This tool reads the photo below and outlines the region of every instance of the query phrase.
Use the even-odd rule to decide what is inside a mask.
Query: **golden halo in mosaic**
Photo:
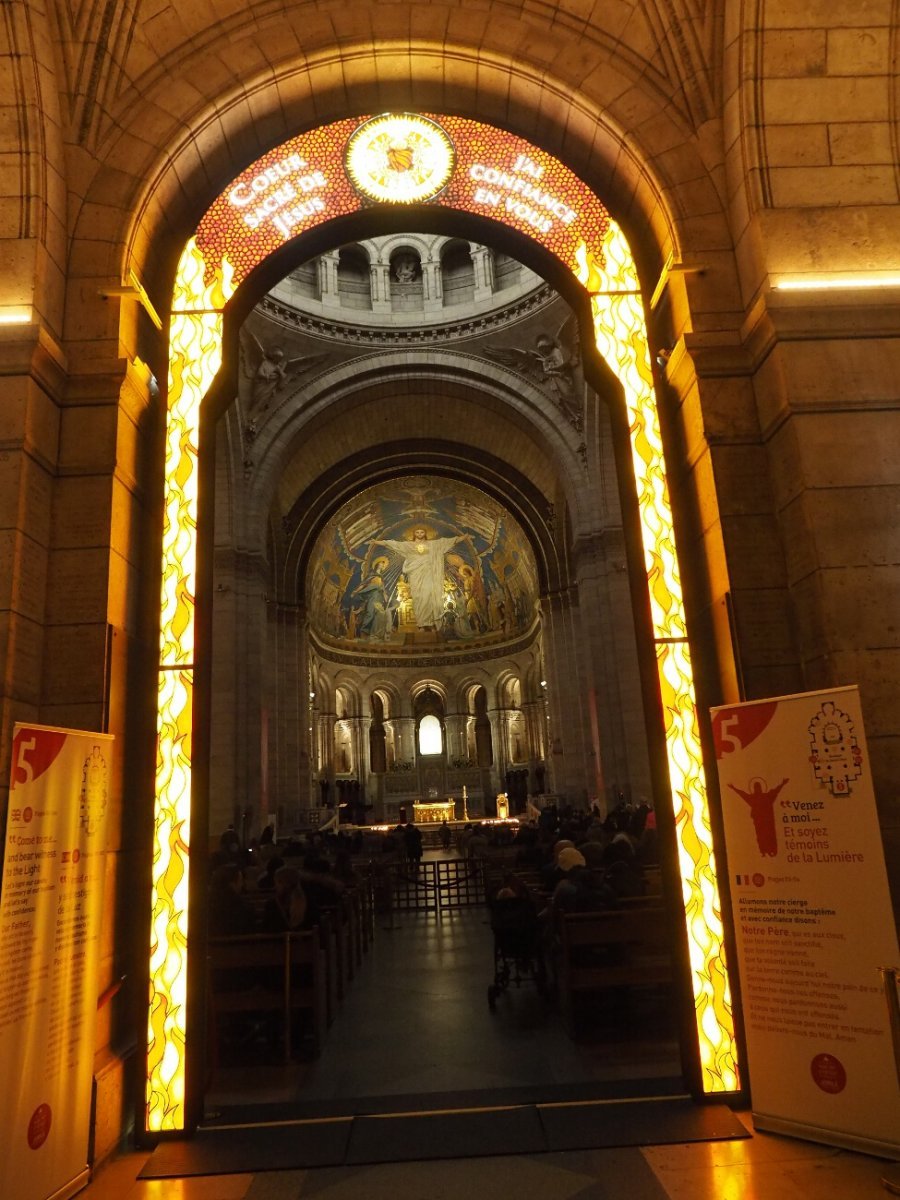
[[[366,197],[382,203],[407,204],[429,200],[439,193],[450,180],[455,164],[454,146],[447,132],[434,121],[416,114],[386,114],[368,120],[355,130],[348,142],[345,157],[346,171],[355,188]]]

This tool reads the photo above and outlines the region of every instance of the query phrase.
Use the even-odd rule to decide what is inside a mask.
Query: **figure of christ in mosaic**
[[[444,605],[444,589],[445,557],[450,549],[465,539],[462,535],[442,538],[435,537],[429,538],[427,530],[421,526],[413,528],[411,539],[397,540],[378,539],[373,545],[383,546],[402,558],[402,571],[409,585],[416,624],[421,628],[440,628]]]

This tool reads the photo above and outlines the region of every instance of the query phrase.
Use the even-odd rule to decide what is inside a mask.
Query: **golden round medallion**
[[[367,120],[351,136],[346,148],[345,163],[348,176],[357,190],[367,197],[382,203],[407,204],[431,199],[446,186],[452,174],[455,162],[455,152],[449,136],[436,122],[416,114],[388,114]]]

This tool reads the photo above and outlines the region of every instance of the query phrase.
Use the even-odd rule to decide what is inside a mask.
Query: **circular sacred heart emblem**
[[[367,198],[381,203],[404,204],[427,201],[437,195],[449,182],[455,163],[455,151],[449,135],[437,122],[417,114],[385,114],[367,120],[354,131],[348,142],[345,155],[345,165],[348,176],[357,191]]]

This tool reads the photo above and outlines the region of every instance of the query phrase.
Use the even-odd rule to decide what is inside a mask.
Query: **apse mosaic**
[[[537,578],[533,555],[521,529],[507,511],[473,487],[436,478],[406,477],[366,490],[343,508],[319,536],[309,564],[307,596],[311,625],[320,638],[338,646],[397,649],[406,646],[420,652],[424,645],[439,646],[450,652],[480,643],[504,641],[527,631],[536,619]]]

